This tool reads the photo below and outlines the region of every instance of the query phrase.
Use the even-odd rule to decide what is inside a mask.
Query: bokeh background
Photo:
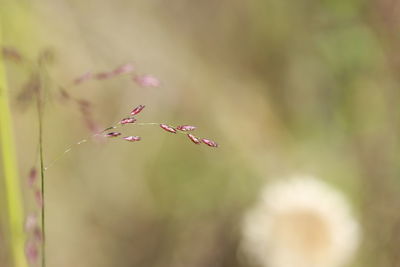
[[[127,127],[124,133],[143,136],[142,142],[132,143],[115,140],[107,142],[90,142],[76,147],[46,171],[47,266],[94,266],[215,267],[253,266],[239,254],[242,216],[257,199],[261,187],[297,172],[315,175],[345,195],[362,229],[362,242],[349,266],[400,266],[400,145],[398,140],[400,131],[400,51],[400,2],[395,0],[324,0],[320,1],[252,0],[187,1],[183,0],[84,0],[1,0],[5,45],[13,47],[32,60],[49,50],[53,57],[47,69],[52,80],[46,80],[46,105],[44,115],[45,163],[49,163],[70,145],[90,135],[78,108],[58,95],[56,86],[70,84],[73,79],[88,71],[105,71],[131,61],[139,74],[154,74],[161,82],[160,88],[141,88],[129,76],[101,81],[91,81],[68,90],[73,96],[90,100],[95,122],[104,128],[125,116],[135,105],[146,104],[139,120],[146,122],[188,123],[198,126],[198,134],[220,143],[219,149],[195,145],[183,136],[170,135],[156,127]],[[10,85],[14,127],[26,213],[37,209],[26,181],[30,167],[37,164],[37,119],[34,102],[18,98],[31,73],[29,68],[10,62],[7,66]],[[1,214],[0,266],[10,266],[5,217]]]

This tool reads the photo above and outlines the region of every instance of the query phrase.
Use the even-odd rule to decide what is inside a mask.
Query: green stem
[[[12,256],[15,267],[28,267],[24,251],[25,236],[23,228],[24,222],[24,215],[22,201],[22,196],[17,167],[16,155],[16,151],[14,143],[12,124],[11,114],[8,96],[8,89],[3,57],[0,52],[0,141],[5,181],[5,193],[7,209],[7,216],[9,224],[10,238],[10,243]],[[0,48],[2,45],[2,26],[0,20]]]
[[[43,145],[43,109],[42,92],[42,88],[40,87],[37,93],[37,109],[38,113],[39,131],[38,135],[39,141],[39,159],[40,163],[41,185],[41,194],[42,198],[41,213],[42,238],[42,244],[41,242],[42,247],[41,251],[42,255],[42,267],[46,267],[46,260],[45,253],[46,243],[46,239],[45,230],[46,232],[45,223],[45,178],[44,173],[45,169],[44,168]]]

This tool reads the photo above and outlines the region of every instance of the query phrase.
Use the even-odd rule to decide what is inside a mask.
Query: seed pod
[[[200,139],[195,136],[191,134],[187,134],[187,135],[192,142],[196,144],[200,144],[201,143]]]
[[[218,147],[218,144],[215,142],[211,140],[203,138],[204,139],[201,139],[202,142],[207,145],[211,147]]]
[[[181,131],[192,131],[196,129],[196,128],[195,126],[187,125],[180,125],[182,126],[177,126],[177,129]]]
[[[122,138],[130,142],[140,141],[141,139],[141,137],[137,136],[129,136]]]
[[[104,135],[107,137],[116,137],[121,135],[121,133],[117,132],[111,132]]]
[[[133,123],[137,120],[133,117],[129,117],[131,118],[125,118],[120,121],[119,124],[124,124]]]
[[[177,132],[175,128],[172,127],[165,124],[160,124],[160,127],[166,131],[173,133],[176,133]]]
[[[130,114],[133,116],[141,112],[145,107],[144,105],[140,105],[138,106],[132,110]]]

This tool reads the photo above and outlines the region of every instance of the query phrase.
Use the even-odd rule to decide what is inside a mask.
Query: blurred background
[[[15,48],[32,61],[47,54],[46,77],[42,84],[46,91],[44,117],[44,154],[46,166],[70,145],[89,136],[90,132],[78,107],[60,96],[58,89],[88,71],[99,72],[111,70],[121,64],[132,62],[138,74],[152,74],[162,82],[159,88],[144,88],[135,84],[129,76],[99,81],[90,81],[67,89],[70,95],[90,101],[93,119],[102,129],[125,117],[136,105],[143,104],[147,107],[138,117],[142,122],[160,122],[197,125],[197,135],[213,139],[221,145],[218,149],[194,145],[184,136],[168,134],[157,127],[124,127],[124,134],[142,136],[142,142],[131,143],[113,139],[106,142],[91,142],[75,147],[46,171],[47,265],[52,266],[100,267],[111,266],[197,267],[204,266],[255,266],[240,253],[242,216],[258,201],[261,189],[294,173],[312,174],[344,195],[362,232],[361,244],[347,266],[400,266],[400,144],[398,139],[400,131],[400,51],[400,2],[395,0],[324,0],[320,1],[254,0],[187,1],[181,0],[85,0],[1,0],[4,45]],[[37,116],[34,100],[20,95],[35,71],[23,64],[7,62],[15,137],[26,212],[38,210],[26,181],[30,168],[37,165]],[[0,266],[11,266],[8,246],[5,213],[0,214]]]

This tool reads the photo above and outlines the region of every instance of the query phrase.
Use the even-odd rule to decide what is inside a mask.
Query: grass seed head
[[[181,131],[192,131],[196,129],[196,128],[195,126],[187,125],[179,125],[181,126],[177,126],[177,129]]]
[[[117,132],[110,132],[106,134],[105,133],[105,137],[111,137],[109,138],[116,137],[117,137],[121,135],[121,133]]]
[[[144,105],[140,105],[138,106],[132,110],[130,114],[133,116],[139,114],[145,107]]]
[[[176,133],[177,131],[176,129],[168,125],[164,124],[160,124],[160,127],[166,131],[173,133]]]
[[[137,136],[129,136],[122,138],[126,140],[128,140],[126,141],[133,142],[140,141],[141,139],[141,137]]]
[[[136,119],[133,117],[127,117],[129,118],[124,118],[118,123],[121,124],[127,124],[136,122]]]
[[[211,140],[203,138],[204,139],[201,139],[202,142],[207,145],[211,147],[218,147],[218,144],[215,142]]]
[[[187,134],[188,138],[194,143],[196,144],[200,144],[201,142],[201,140],[195,136],[191,134]]]

